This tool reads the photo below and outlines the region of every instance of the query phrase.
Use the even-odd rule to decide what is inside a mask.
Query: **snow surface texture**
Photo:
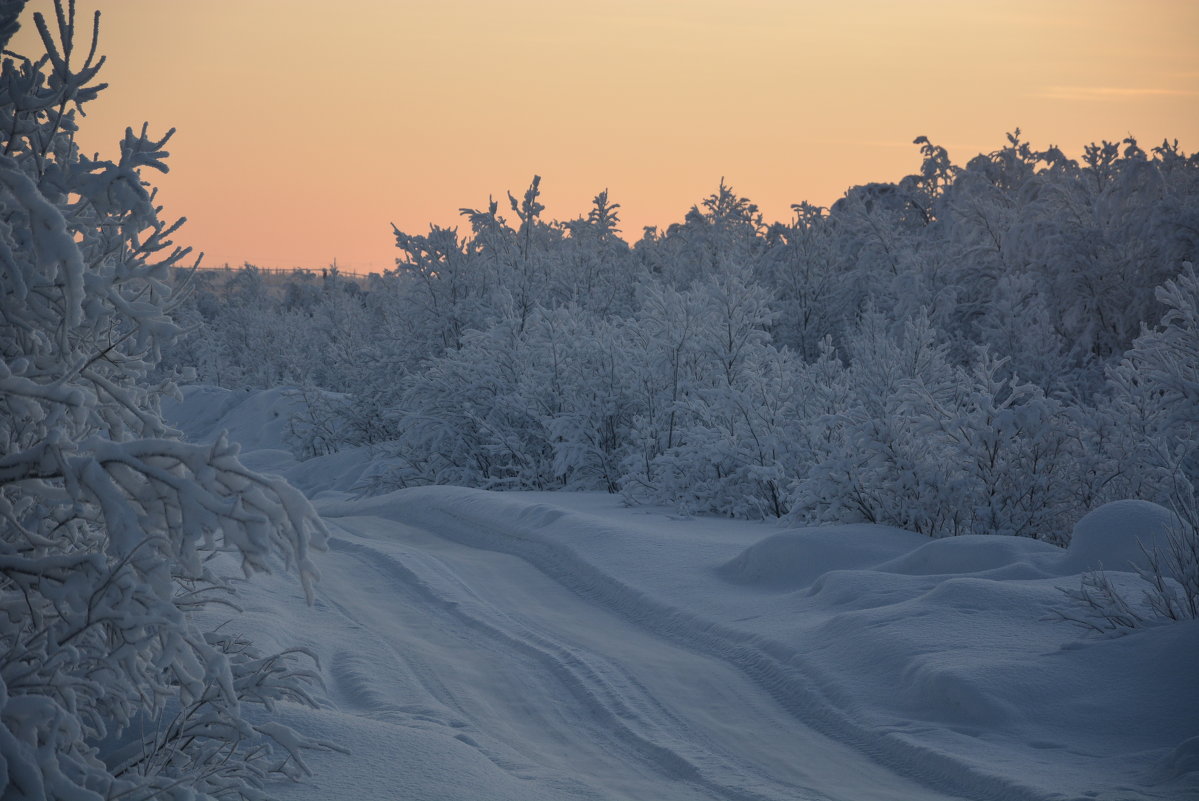
[[[296,463],[275,438],[289,401],[286,392],[248,394],[193,387],[169,413],[190,436],[202,440],[224,427],[260,449],[245,462],[286,475],[314,497],[333,534],[314,610],[284,577],[249,582],[240,601],[248,612],[230,623],[265,647],[303,645],[320,654],[328,695],[320,710],[284,706],[279,718],[306,734],[346,745],[354,755],[314,754],[314,784],[276,789],[287,798],[424,799],[1178,799],[1199,798],[1199,621],[1152,627],[1110,640],[1048,618],[1067,601],[1057,587],[1078,587],[1080,571],[1101,564],[1117,584],[1135,588],[1136,537],[1159,537],[1169,513],[1141,501],[1113,503],[1080,520],[1068,551],[1028,539],[982,535],[936,540],[889,527],[862,525],[782,530],[769,524],[673,517],[662,509],[624,508],[614,496],[584,493],[496,493],[427,486],[359,500],[347,492],[370,467],[365,449]]]

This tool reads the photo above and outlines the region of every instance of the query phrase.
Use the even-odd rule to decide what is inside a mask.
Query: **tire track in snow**
[[[630,758],[635,758],[672,781],[681,781],[701,789],[715,798],[742,801],[770,801],[774,799],[818,799],[824,796],[807,789],[781,783],[748,766],[736,764],[730,757],[698,745],[705,739],[658,703],[643,686],[607,658],[564,643],[484,600],[437,558],[415,551],[403,551],[400,558],[356,538],[347,531],[347,535],[330,538],[331,549],[349,555],[383,575],[409,594],[411,601],[431,609],[484,636],[477,646],[489,640],[538,663],[562,685],[596,723],[601,735],[609,738]],[[468,715],[453,699],[430,687],[439,701]],[[500,768],[518,772],[520,767],[485,752]],[[420,680],[433,679],[438,687],[448,693],[435,674]]]
[[[371,649],[388,651],[389,659],[367,658],[346,650],[337,651],[330,663],[330,673],[343,710],[371,719],[415,729],[439,729],[476,750],[498,768],[520,778],[547,779],[536,775],[536,766],[478,742],[484,736],[468,722],[471,715],[454,691],[443,681],[436,667],[401,648],[387,636],[377,636],[370,641]],[[359,564],[367,566],[389,582],[388,595],[394,595],[396,590],[404,593],[403,612],[420,620],[424,628],[436,629],[436,636],[462,640],[463,627],[461,619],[445,613],[455,604],[418,591],[417,585],[405,580],[397,581],[396,570],[380,569],[387,561],[372,558],[363,550],[347,546],[345,540],[333,536],[330,541],[331,550],[345,552]],[[364,611],[353,609],[331,597],[326,590],[323,599],[343,618],[357,628],[378,634],[376,621],[364,621]],[[411,684],[428,694],[428,699],[395,703],[387,692]],[[602,799],[593,792],[573,779],[550,778],[570,791],[570,797]],[[388,674],[385,689],[381,684],[377,667],[382,664],[401,665],[410,682]],[[490,640],[471,638],[472,648],[493,652],[498,660],[503,654]]]
[[[373,499],[379,506],[364,501],[349,508],[352,516],[376,513],[384,519],[423,529],[453,543],[518,557],[575,594],[614,613],[663,640],[732,665],[773,698],[776,703],[799,722],[852,747],[892,772],[942,793],[982,801],[1048,801],[1045,797],[1009,777],[990,774],[921,744],[902,732],[876,730],[855,720],[854,700],[838,693],[835,682],[802,658],[797,650],[759,635],[738,631],[661,602],[601,571],[561,542],[536,533],[570,513],[547,505],[496,499],[480,490],[475,497],[487,499],[480,507],[491,514],[471,514],[461,508],[465,491],[459,488],[427,487]],[[336,520],[336,509],[323,512]],[[507,504],[501,515],[495,508]]]

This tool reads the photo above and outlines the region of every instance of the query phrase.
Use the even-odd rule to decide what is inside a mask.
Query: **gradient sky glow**
[[[635,240],[645,225],[668,225],[717,187],[721,177],[760,206],[768,220],[791,219],[790,204],[804,200],[827,206],[853,184],[897,179],[919,167],[918,134],[947,147],[956,163],[1003,145],[1005,132],[1019,126],[1036,148],[1055,144],[1075,158],[1087,142],[1136,135],[1145,148],[1174,137],[1189,152],[1199,148],[1199,2],[1156,0],[955,1],[619,0],[585,4],[567,0],[338,0],[332,3],[296,0],[78,0],[81,16],[102,7],[101,51],[109,57],[101,78],[112,86],[89,106],[80,137],[85,149],[112,156],[124,127],[149,120],[153,132],[176,126],[169,177],[153,177],[168,215],[190,218],[178,240],[205,251],[207,265],[248,261],[266,267],[338,265],[364,273],[394,266],[392,223],[415,234],[431,224],[466,226],[457,209],[525,190],[533,173],[540,173],[547,218],[567,219],[585,213],[595,193],[605,188],[621,206],[624,237]],[[33,53],[34,28],[28,13],[12,49]],[[32,0],[27,9],[52,13],[51,0]]]

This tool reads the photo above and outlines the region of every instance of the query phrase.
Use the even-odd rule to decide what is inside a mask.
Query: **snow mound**
[[[262,472],[281,476],[312,498],[324,495],[353,493],[369,481],[371,475],[391,467],[391,461],[379,458],[369,447],[348,447],[333,453],[299,461],[291,451],[288,432],[291,417],[300,410],[304,400],[298,390],[286,387],[260,391],[240,391],[202,385],[181,387],[182,401],[166,400],[163,405],[164,417],[191,442],[212,442],[224,431],[230,440],[241,444],[241,460],[247,467]]]
[[[995,731],[1010,726],[1010,722],[1017,714],[1015,706],[994,690],[974,666],[944,665],[935,653],[929,657],[913,657],[900,677],[896,690],[911,718],[971,728],[967,731],[974,736],[983,731]]]
[[[302,400],[296,388],[283,387],[260,391],[241,391],[203,385],[181,387],[182,400],[163,400],[163,413],[168,422],[178,428],[191,442],[207,442],[215,440],[225,430],[230,440],[240,443],[243,451],[266,450],[288,450],[287,433],[290,417],[301,408]]]
[[[359,493],[373,470],[377,468],[381,460],[374,457],[369,446],[347,447],[334,453],[297,462],[293,459],[291,463],[276,470],[291,483],[301,489],[311,498],[317,498],[329,494]]]
[[[1103,568],[1108,570],[1129,571],[1137,567],[1145,567],[1147,563],[1145,551],[1156,548],[1164,552],[1171,526],[1178,524],[1178,518],[1170,511],[1156,504],[1141,500],[1121,500],[1106,504],[1088,513],[1075,525],[1068,549],[1067,566],[1074,572]]]
[[[792,590],[806,587],[829,571],[871,567],[900,554],[904,554],[926,543],[927,537],[897,528],[868,524],[852,524],[783,531],[752,545],[718,569],[717,573],[730,582],[781,590]]]
[[[890,561],[878,566],[877,570],[908,575],[921,575],[976,574],[1003,570],[1005,578],[1038,578],[1051,574],[1042,568],[1061,559],[1062,549],[1044,542],[1020,537],[985,535],[964,535],[930,541],[925,538],[921,546]]]

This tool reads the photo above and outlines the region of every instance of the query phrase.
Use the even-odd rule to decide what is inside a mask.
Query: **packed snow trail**
[[[817,564],[808,591],[766,596],[753,584],[739,590],[701,566],[741,549],[723,521],[681,521],[674,533],[655,515],[640,529],[633,515],[585,515],[566,507],[591,503],[582,496],[507,495],[446,487],[418,489],[346,503],[327,499],[321,509],[343,527],[334,548],[356,548],[367,565],[396,561],[464,625],[550,665],[558,685],[538,684],[528,703],[566,708],[582,703],[589,721],[606,721],[589,740],[606,754],[632,755],[671,783],[630,797],[679,797],[680,786],[722,798],[1028,798],[1172,799],[1197,797],[1193,782],[1169,772],[1193,759],[1195,691],[1166,672],[1157,692],[1115,691],[1137,699],[1120,710],[1101,681],[1080,700],[1109,714],[1113,723],[1085,721],[1082,731],[1055,731],[1051,718],[1004,740],[1008,705],[1028,692],[1031,720],[1048,707],[1032,701],[1036,693],[1061,695],[1060,684],[1021,677],[1028,665],[1013,663],[1016,687],[975,682],[969,672],[1007,671],[1013,637],[1035,652],[1065,641],[1064,662],[1055,665],[1053,652],[1032,661],[1032,668],[1085,678],[1092,655],[1071,646],[1072,629],[1053,623],[1031,631],[1019,616],[1044,617],[1044,596],[1058,602],[1056,571],[1082,556],[1029,540],[985,537],[936,541],[879,526],[829,531],[829,545],[818,530],[803,533],[808,562]],[[1130,706],[1134,725],[1159,728],[1158,741],[1182,744],[1160,764],[1121,751],[1141,746],[1127,724]],[[1198,656],[1193,625],[1159,631],[1161,665]],[[1124,639],[1100,644],[1124,675],[1153,654]],[[972,640],[891,648],[894,637],[953,638],[954,615],[965,620]],[[795,534],[784,533],[752,546],[729,564],[753,563],[753,554]],[[538,754],[542,728],[537,724],[511,735]],[[820,559],[860,564],[863,557],[879,571],[832,571]],[[977,649],[985,665],[962,672],[961,649]],[[831,661],[818,652],[849,644],[849,659]],[[871,706],[870,683],[896,702]],[[921,707],[910,716],[887,714],[915,700]],[[886,614],[916,622],[910,636]],[[564,763],[575,777],[585,761],[574,755]],[[778,569],[795,576],[797,564],[780,557]],[[799,599],[808,605],[802,617],[787,607]],[[598,772],[602,798],[616,794]],[[848,613],[820,608],[849,602]]]
[[[332,551],[322,563],[321,624],[301,623],[304,631],[343,628],[334,645],[324,636],[304,640],[326,661],[329,697],[342,714],[359,716],[377,724],[440,734],[457,742],[444,758],[448,772],[459,744],[472,749],[497,771],[524,784],[516,797],[668,799],[876,799],[945,797],[888,772],[853,750],[806,727],[733,665],[654,636],[600,605],[581,598],[518,557],[456,543],[423,530],[376,517],[335,518]],[[328,774],[342,773],[336,761],[314,757],[321,765],[312,788],[288,788],[289,797],[334,797]],[[426,788],[410,797],[469,797],[450,785]],[[372,798],[370,787],[354,788],[358,798]],[[380,788],[380,798],[411,796]],[[493,797],[490,784],[472,797]],[[351,744],[359,762],[362,744]]]

